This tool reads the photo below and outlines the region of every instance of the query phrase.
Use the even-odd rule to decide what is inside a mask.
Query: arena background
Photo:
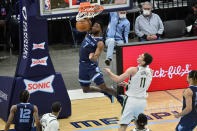
[[[83,38],[84,34],[80,35],[79,36],[77,47],[73,40],[72,33],[70,25],[72,25],[72,28],[75,28],[75,21],[73,17],[73,19],[58,17],[59,18],[48,19],[48,29],[49,49],[56,72],[61,72],[68,90],[73,89],[78,89],[79,85],[77,80],[78,78],[78,49]],[[156,3],[157,7],[154,6],[153,12],[158,14],[161,18],[163,22],[170,20],[185,20],[186,16],[190,11],[187,1],[183,0],[173,0],[173,4],[171,0],[169,2],[164,0],[165,1],[159,1],[160,3]],[[16,19],[13,18],[12,27],[12,41],[13,45],[12,52],[12,58],[5,59],[4,55],[5,56],[9,56],[9,48],[5,51],[1,46],[0,57],[0,68],[1,76],[13,76],[15,72],[15,69],[17,61],[19,45],[19,42],[17,38],[18,33]],[[136,18],[140,13],[140,9],[137,7],[132,8],[134,9],[128,11],[127,17],[131,23],[131,31],[129,35],[129,42],[136,42],[137,38],[133,32],[133,26]],[[106,21],[104,21],[105,29],[107,25],[109,20],[109,15],[106,13],[99,16]],[[104,66],[105,52],[104,52],[100,59],[101,68]],[[108,84],[108,78],[104,77]],[[54,2],[61,2],[61,0],[53,1]],[[155,0],[154,3],[159,2]],[[114,65],[114,71],[116,68]],[[114,64],[116,63],[114,60]]]
[[[56,72],[61,72],[66,86],[68,90],[80,89],[78,81],[78,61],[79,59],[78,54],[80,42],[83,38],[83,33],[78,41],[78,45],[74,44],[74,42],[71,29],[70,24],[75,28],[75,21],[72,19],[58,17],[60,18],[49,19],[48,22],[49,44],[49,50],[52,61]],[[18,57],[18,52],[19,46],[17,38],[17,22],[13,22],[13,27],[15,27],[12,32],[12,41],[14,46],[11,50],[11,54],[9,48],[5,49],[1,48],[0,55],[0,72],[1,76],[14,76],[16,68]],[[187,1],[174,0],[174,4],[169,0],[169,2],[160,2],[164,4],[162,4],[153,10],[153,12],[159,14],[163,22],[170,20],[184,20],[186,16],[190,11]],[[129,10],[127,17],[130,21],[132,25],[134,24],[136,18],[139,14],[140,8],[134,8],[133,10]],[[132,42],[136,42],[137,40],[136,36],[133,33],[133,26],[131,27],[131,31],[129,37],[129,41],[132,45]],[[106,52],[103,52],[99,60],[100,68],[106,67],[104,63]],[[111,86],[112,82],[104,73],[104,78],[108,86]],[[108,20],[108,14],[104,14],[99,16],[106,20],[104,25],[107,26]],[[115,53],[114,55],[113,68],[111,65],[110,68],[116,73],[116,64]],[[178,101],[180,102],[181,94]],[[181,105],[179,102],[179,108]],[[181,4],[176,4],[178,2]],[[70,21],[68,21],[71,20],[71,24]]]

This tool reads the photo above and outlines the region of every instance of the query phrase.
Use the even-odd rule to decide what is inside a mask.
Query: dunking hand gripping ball
[[[101,13],[104,9],[101,5],[91,5],[90,2],[84,2],[80,3],[80,8],[79,6],[78,11],[79,11],[76,17],[76,27],[78,31],[82,32],[89,31],[92,25],[91,21],[89,19],[94,17],[95,16],[96,16]]]
[[[92,24],[90,20],[85,18],[86,19],[82,19],[76,22],[76,29],[80,32],[82,32],[89,31]]]

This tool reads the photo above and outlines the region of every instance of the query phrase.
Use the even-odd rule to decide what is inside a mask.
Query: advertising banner
[[[0,76],[0,84],[1,82],[0,87],[0,117],[4,119],[5,120],[7,119],[9,112],[10,106],[10,102],[12,98],[12,94],[14,79],[14,77],[2,76]]]
[[[29,78],[37,76],[47,75],[54,74],[55,72],[49,53],[48,48],[48,31],[47,20],[45,19],[39,19],[35,16],[36,14],[35,5],[36,7],[36,2],[32,2],[23,0],[22,2],[21,11],[21,39],[22,44],[21,47],[20,57],[18,62],[18,66],[16,72],[16,76],[23,77],[29,77]]]
[[[190,41],[171,42],[167,43],[153,44],[142,45],[128,46],[122,47],[123,67],[123,72],[128,68],[131,66],[136,66],[138,65],[137,60],[140,54],[145,53],[145,52],[150,53],[153,57],[153,61],[151,65],[150,63],[150,67],[153,71],[153,80],[151,85],[149,89],[149,91],[154,91],[172,89],[182,88],[186,88],[188,85],[186,81],[186,78],[189,71],[193,69],[197,69],[197,55],[195,51],[196,48],[197,50],[197,40],[192,40]]]
[[[48,76],[37,77],[28,79],[20,77],[17,77],[16,82],[15,91],[14,89],[13,97],[14,98],[12,101],[12,105],[20,102],[19,99],[19,94],[21,90],[28,90],[30,94],[30,98],[29,102],[37,106],[39,111],[40,116],[41,115],[48,112],[51,112],[51,106],[53,102],[57,101],[61,102],[62,106],[62,110],[59,116],[59,118],[63,118],[67,117],[71,115],[71,104],[70,99],[63,81],[62,77],[60,73],[56,73],[56,74]]]

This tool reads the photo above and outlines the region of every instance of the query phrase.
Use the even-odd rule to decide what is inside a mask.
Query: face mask
[[[149,16],[151,12],[148,10],[143,10],[143,15],[145,16]]]
[[[126,18],[126,14],[119,14],[119,18]]]

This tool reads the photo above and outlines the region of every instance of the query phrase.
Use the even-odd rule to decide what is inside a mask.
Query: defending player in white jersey
[[[119,83],[121,82],[128,85],[128,89],[125,94],[126,94],[126,96],[123,104],[122,115],[120,121],[120,126],[119,131],[125,131],[127,127],[130,123],[131,122],[137,119],[139,114],[142,113],[144,113],[144,110],[146,105],[146,101],[147,95],[148,97],[147,91],[151,83],[152,79],[152,70],[150,69],[148,65],[152,63],[152,59],[153,59],[151,55],[147,53],[145,53],[141,55],[140,54],[138,60],[136,61],[140,64],[136,67],[131,67],[126,70],[126,72],[125,72],[119,76],[112,73],[110,69],[109,68],[105,68],[105,70],[109,76],[113,81]],[[127,78],[130,77],[130,79],[128,83],[127,83],[123,81]]]
[[[57,116],[58,118],[60,111],[61,113],[62,106],[61,108],[61,104],[60,102],[56,102],[52,104],[52,113],[47,113],[43,115],[40,121],[40,122],[42,126],[42,131],[58,131],[59,129],[59,121],[58,123]]]

